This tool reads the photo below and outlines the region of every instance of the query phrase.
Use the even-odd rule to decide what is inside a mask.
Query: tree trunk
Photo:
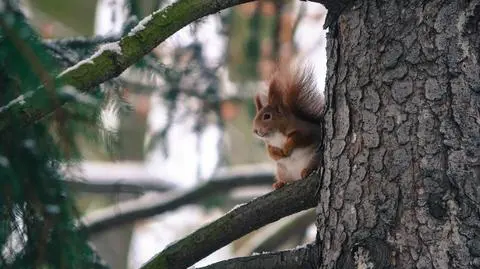
[[[480,66],[480,4],[480,0],[448,1],[357,0],[338,17],[338,23],[331,27],[328,43],[328,68],[326,90],[327,102],[325,152],[325,174],[321,187],[317,215],[318,238],[322,268],[480,268]]]

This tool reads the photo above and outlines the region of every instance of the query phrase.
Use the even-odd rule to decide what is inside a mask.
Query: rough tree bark
[[[337,23],[330,28],[328,51],[327,95],[328,109],[326,116],[325,172],[321,187],[317,216],[320,268],[480,268],[480,149],[480,68],[478,64],[480,48],[480,1],[445,1],[441,0],[423,1],[358,0],[342,11]]]

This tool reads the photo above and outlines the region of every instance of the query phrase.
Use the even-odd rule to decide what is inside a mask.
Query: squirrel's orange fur
[[[267,96],[260,93],[255,96],[256,111],[257,112],[253,122],[254,128],[254,133],[266,143],[268,155],[277,163],[275,188],[279,188],[288,183],[305,177],[318,167],[319,157],[320,152],[316,152],[317,147],[321,142],[321,119],[323,115],[324,103],[322,94],[316,89],[311,69],[303,69],[295,71],[280,68],[274,75],[269,85]]]

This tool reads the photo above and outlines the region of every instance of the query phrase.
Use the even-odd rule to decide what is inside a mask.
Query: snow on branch
[[[90,236],[114,227],[157,215],[173,210],[185,205],[201,201],[215,194],[224,193],[238,187],[261,185],[270,185],[273,181],[273,170],[265,166],[247,166],[234,169],[225,170],[218,173],[211,179],[202,185],[189,191],[169,193],[158,195],[146,195],[140,198],[119,203],[112,206],[95,211],[84,217],[82,221],[84,228]]]
[[[319,176],[315,173],[306,179],[295,182],[277,190],[255,199],[245,204],[235,208],[217,220],[201,228],[180,240],[170,245],[141,267],[141,269],[184,269],[229,243],[257,229],[291,214],[315,207],[318,201],[317,192],[319,185]]]
[[[307,244],[307,245],[293,249],[276,252],[267,252],[246,257],[235,258],[223,261],[199,268],[197,269],[255,269],[259,268],[266,269],[315,269],[319,268],[318,261],[320,260],[318,256],[318,246],[315,244]]]

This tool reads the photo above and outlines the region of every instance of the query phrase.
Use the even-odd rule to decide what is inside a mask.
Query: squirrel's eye
[[[264,119],[262,120],[270,120],[271,118],[271,114],[269,113],[264,113],[262,118]]]

